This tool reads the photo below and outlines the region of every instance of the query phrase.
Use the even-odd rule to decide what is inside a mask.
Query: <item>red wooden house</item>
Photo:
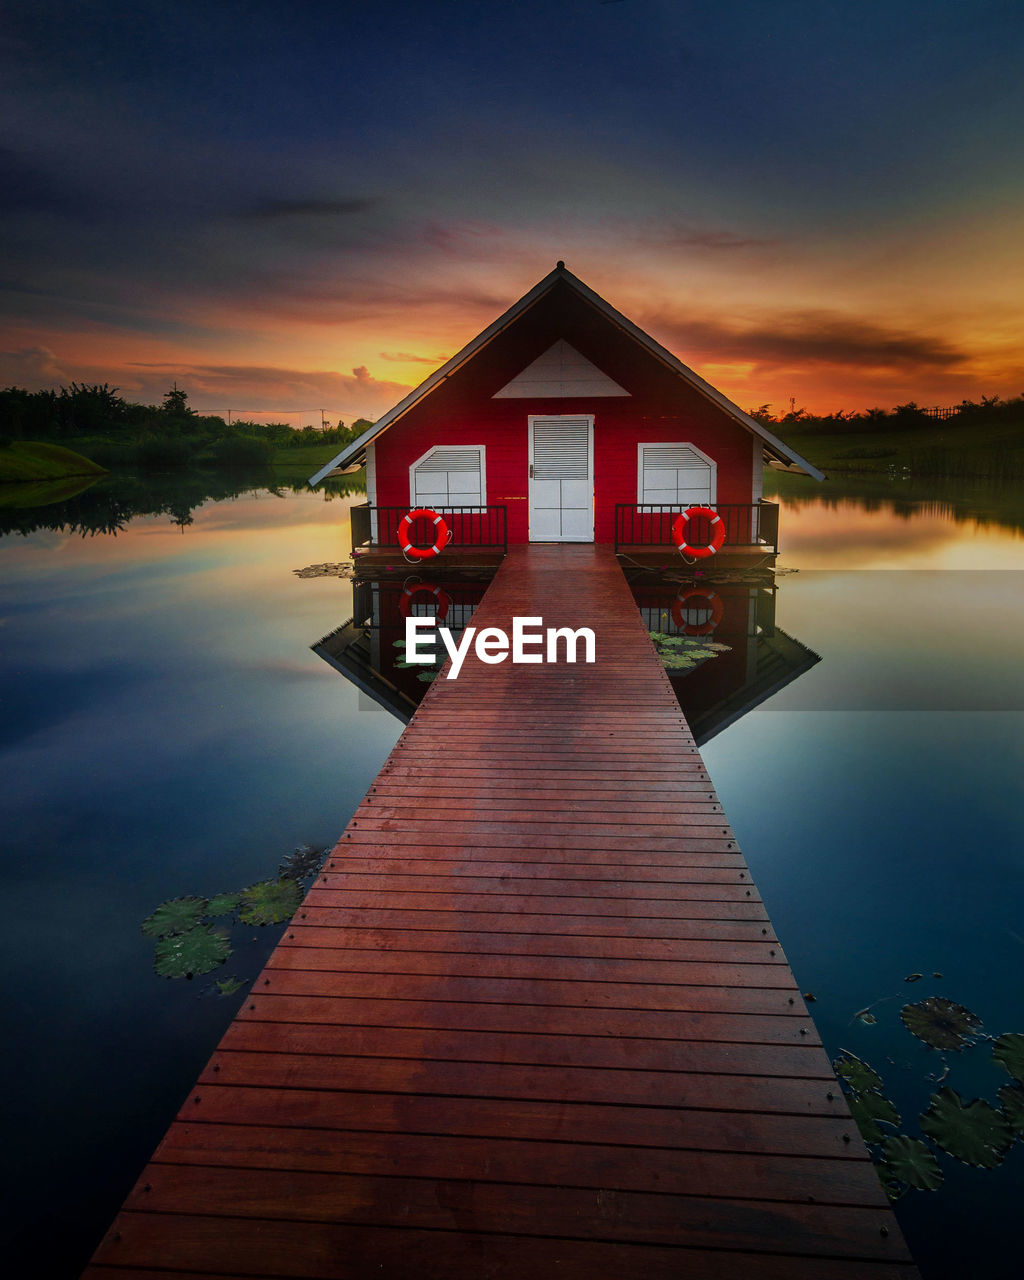
[[[354,542],[394,548],[400,519],[411,508],[427,507],[444,514],[454,533],[453,546],[499,546],[505,541],[614,542],[618,547],[669,546],[674,516],[692,506],[714,506],[727,524],[726,554],[742,549],[775,552],[777,525],[774,506],[761,500],[764,461],[821,479],[823,474],[586,286],[559,262],[553,271],[312,478],[310,484],[366,463],[368,504],[353,517]],[[703,537],[693,529],[692,544]]]

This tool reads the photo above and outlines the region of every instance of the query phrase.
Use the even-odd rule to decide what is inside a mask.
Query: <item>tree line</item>
[[[160,406],[129,402],[107,383],[90,385],[73,382],[69,387],[31,392],[15,386],[0,390],[0,446],[19,440],[48,441],[71,446],[105,467],[133,465],[149,469],[170,469],[197,465],[255,467],[268,465],[277,449],[329,444],[342,448],[373,423],[359,418],[349,426],[340,421],[333,427],[293,429],[285,423],[229,422],[217,415],[200,415],[188,405],[188,392],[174,387],[166,392]]]
[[[921,406],[912,401],[890,409],[872,408],[859,412],[848,412],[841,409],[828,415],[812,415],[802,408],[795,408],[784,414],[773,414],[771,404],[764,404],[748,410],[749,415],[766,425],[785,426],[790,433],[819,432],[823,434],[864,433],[934,428],[938,419],[952,426],[994,425],[1024,423],[1024,394],[1009,399],[982,396],[980,401],[963,400],[957,405],[942,411],[941,419],[933,409]]]

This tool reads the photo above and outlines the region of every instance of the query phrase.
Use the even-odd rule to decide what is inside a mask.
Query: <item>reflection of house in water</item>
[[[669,670],[670,680],[699,746],[784,687],[821,659],[775,625],[778,586],[772,573],[741,581],[718,581],[700,585],[647,572],[627,574],[643,621],[650,632],[694,642],[698,656],[689,670]],[[490,578],[408,580],[358,579],[353,583],[354,617],[312,647],[363,692],[408,723],[444,656],[442,649],[436,668],[403,665],[406,616],[434,616],[458,637],[488,588]],[[698,647],[711,641],[711,651]]]
[[[691,669],[667,672],[698,747],[763,702],[821,660],[818,656],[775,625],[778,586],[774,574],[744,581],[711,582],[700,586],[691,581],[678,582],[655,574],[630,574],[630,586],[649,632],[729,647],[715,650]]]

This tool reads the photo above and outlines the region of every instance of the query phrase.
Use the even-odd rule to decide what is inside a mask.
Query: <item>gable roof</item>
[[[310,478],[308,483],[313,487],[329,475],[356,468],[365,457],[365,448],[528,310],[560,282],[568,285],[596,310],[707,399],[716,405],[763,442],[766,458],[783,468],[823,480],[824,474],[792,449],[754,418],[747,414],[582,282],[559,262],[553,270],[491,324]]]

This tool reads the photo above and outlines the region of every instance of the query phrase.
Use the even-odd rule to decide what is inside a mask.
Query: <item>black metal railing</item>
[[[673,546],[672,525],[684,509],[681,505],[652,504],[615,504],[615,549],[626,548]],[[710,506],[722,519],[725,525],[725,545],[755,548],[764,552],[778,553],[778,506],[774,503],[762,501],[754,504],[715,503]],[[687,532],[687,541],[692,546],[710,545],[712,535],[710,519],[698,516],[691,518]]]
[[[435,508],[436,513],[443,518],[451,534],[448,546],[454,548],[470,547],[508,550],[507,508],[499,503],[485,506],[451,506]],[[353,548],[363,546],[400,548],[398,530],[403,518],[411,511],[408,506],[374,506],[364,505],[350,510]],[[436,536],[436,527],[431,520],[420,516],[412,522],[409,539],[414,547],[425,548],[433,546]]]

